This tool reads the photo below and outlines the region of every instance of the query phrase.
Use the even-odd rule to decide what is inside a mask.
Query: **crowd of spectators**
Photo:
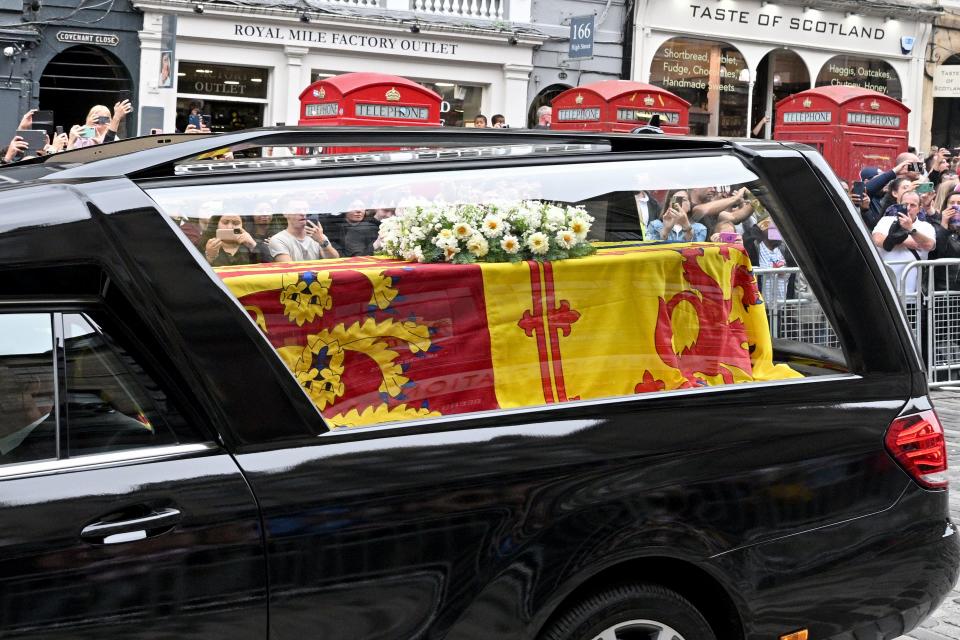
[[[120,139],[119,133],[125,120],[134,108],[130,100],[122,100],[115,103],[112,110],[104,105],[95,105],[90,108],[83,124],[74,124],[66,131],[63,125],[54,126],[53,123],[38,123],[33,120],[39,109],[32,109],[23,116],[17,127],[17,132],[6,146],[0,149],[0,163],[7,164],[32,157],[47,156],[71,149],[78,149],[110,142]],[[199,107],[192,107],[190,118],[183,131],[187,133],[210,133],[209,121],[199,113]],[[29,137],[23,132],[36,131],[39,135]]]
[[[960,158],[948,148],[933,148],[924,160],[912,151],[900,154],[889,168],[867,166],[861,169],[858,181],[844,185],[850,199],[857,208],[884,260],[907,296],[915,295],[918,289],[917,270],[912,270],[903,283],[901,277],[908,263],[918,260],[948,258],[960,258],[960,184],[957,173]],[[953,270],[936,270],[937,288],[960,289],[960,274]]]
[[[33,121],[38,109],[32,109],[25,114],[18,125],[17,132],[6,146],[0,150],[0,163],[6,164],[31,157],[52,155],[70,149],[77,149],[109,142],[118,139],[118,133],[126,117],[134,110],[129,100],[121,100],[115,104],[112,111],[104,105],[95,105],[90,108],[83,124],[73,124],[67,132],[62,125],[55,126],[51,123],[38,124]],[[28,139],[27,133],[36,130],[39,134],[38,138]]]
[[[359,199],[351,202],[347,211],[329,214],[310,213],[311,208],[309,200],[300,196],[255,203],[245,202],[209,202],[193,217],[174,214],[174,218],[184,234],[203,254],[210,266],[228,266],[276,262],[284,262],[373,255],[376,251],[380,222],[396,213],[394,209],[367,209]]]

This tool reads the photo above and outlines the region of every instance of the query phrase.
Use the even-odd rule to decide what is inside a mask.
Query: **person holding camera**
[[[651,221],[647,228],[647,239],[670,243],[687,242],[704,242],[707,237],[707,229],[705,225],[690,220],[691,202],[687,190],[679,190],[669,193],[666,201],[668,205],[659,219]]]
[[[211,266],[232,266],[270,262],[269,250],[266,244],[256,241],[243,227],[243,220],[240,215],[230,214],[225,214],[217,216],[213,216],[200,242],[207,260]]]
[[[873,241],[880,251],[881,258],[891,267],[898,285],[906,264],[916,260],[924,260],[936,246],[936,233],[932,225],[918,218],[920,211],[920,195],[914,191],[908,191],[901,195],[901,201],[896,210],[897,216],[883,216],[874,228],[872,233]],[[908,296],[917,294],[918,270],[912,269],[906,282],[904,293]]]
[[[864,177],[864,170],[871,169],[866,167],[861,172],[862,179],[866,181],[865,190],[872,203],[874,217],[879,218],[892,205],[897,204],[899,194],[898,190],[893,188],[894,180],[906,178],[909,183],[918,180],[925,172],[925,165],[916,154],[907,152],[897,156],[894,168],[883,172],[879,172],[868,178]]]
[[[117,137],[117,133],[121,124],[128,114],[134,111],[130,100],[123,100],[116,103],[112,114],[106,106],[96,105],[90,109],[84,126],[75,125],[70,132],[69,140],[71,148],[81,148],[114,141]]]

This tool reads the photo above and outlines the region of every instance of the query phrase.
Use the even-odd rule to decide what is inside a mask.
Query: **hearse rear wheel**
[[[716,640],[715,635],[706,620],[694,606],[679,594],[658,585],[636,584],[613,587],[599,592],[577,604],[561,615],[543,634],[542,640]]]

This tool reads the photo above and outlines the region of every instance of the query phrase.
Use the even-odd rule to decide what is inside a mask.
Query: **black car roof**
[[[178,173],[195,173],[215,170],[248,171],[291,169],[329,164],[359,164],[390,160],[389,153],[380,152],[380,158],[373,157],[376,148],[415,150],[419,147],[428,147],[416,158],[421,160],[509,155],[490,150],[499,147],[503,149],[534,146],[532,153],[545,154],[599,151],[612,152],[719,150],[737,148],[750,155],[757,153],[757,143],[783,148],[779,143],[699,137],[641,135],[547,130],[422,128],[406,127],[274,127],[211,135],[186,134],[146,136],[68,152],[22,164],[0,171],[0,177],[9,176],[8,180],[100,178],[122,176],[133,178],[172,177]],[[228,149],[264,147],[320,146],[357,149],[357,153],[265,159],[261,158],[215,163],[199,160],[205,155]],[[193,167],[185,170],[181,165],[188,160]],[[437,148],[455,150],[448,153],[438,152]]]

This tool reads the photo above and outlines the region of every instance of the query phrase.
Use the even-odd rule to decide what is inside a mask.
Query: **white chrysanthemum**
[[[569,229],[575,234],[576,238],[580,241],[584,240],[589,232],[591,225],[585,216],[575,216],[570,221]]]
[[[576,234],[570,229],[560,229],[555,236],[556,241],[559,246],[564,249],[571,249],[577,242]]]
[[[457,222],[452,229],[453,235],[462,240],[470,237],[475,233],[469,223],[463,222]]]
[[[446,246],[443,248],[444,252],[445,260],[449,262],[452,261],[457,254],[460,253],[460,247],[453,245],[455,246]]]
[[[547,253],[549,249],[549,241],[547,235],[541,232],[535,232],[528,237],[527,241],[527,245],[531,252],[537,255],[542,255]]]
[[[489,245],[486,239],[481,235],[475,234],[468,239],[466,247],[468,251],[475,256],[479,258],[486,256],[489,250]]]
[[[494,215],[487,215],[482,222],[482,233],[489,238],[494,238],[499,236],[503,233],[505,226],[503,219],[501,217]]]
[[[520,243],[517,237],[508,234],[501,239],[500,244],[501,248],[508,254],[516,254],[520,249]]]

